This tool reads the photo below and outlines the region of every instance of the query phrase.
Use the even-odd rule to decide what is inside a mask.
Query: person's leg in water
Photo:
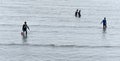
[[[25,31],[26,33],[26,37],[27,35],[27,31]]]
[[[77,12],[75,12],[75,17],[77,17]]]
[[[24,28],[23,33],[23,37],[26,37],[27,36],[27,32]]]
[[[106,33],[106,30],[107,26],[105,25],[103,25],[103,33]]]
[[[107,27],[105,23],[103,26],[103,29],[106,29]]]
[[[27,36],[27,29],[25,28],[23,29],[24,35],[25,36]]]
[[[27,36],[27,31],[22,31],[24,32],[24,36]]]
[[[80,19],[81,15],[79,12],[79,17]]]

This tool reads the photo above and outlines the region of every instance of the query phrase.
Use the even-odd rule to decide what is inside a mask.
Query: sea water
[[[120,4],[120,0],[0,0],[0,60],[3,61],[119,61],[120,59],[120,16]],[[30,32],[28,29],[28,36],[24,38],[21,34],[22,30],[22,26],[25,20],[30,28]],[[107,29],[105,30],[102,29],[102,24],[100,24],[104,17],[106,17],[107,21]],[[77,9],[81,10],[81,18],[77,18],[74,16]]]

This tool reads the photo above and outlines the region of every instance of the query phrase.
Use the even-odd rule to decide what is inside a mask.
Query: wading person
[[[22,25],[23,36],[25,32],[26,35],[27,37],[27,29],[29,29],[30,30],[27,24],[27,22],[24,22],[23,27]]]
[[[81,10],[79,10],[78,15],[79,19],[81,16]]]
[[[105,16],[101,23],[102,25],[103,23],[103,29],[106,29],[107,27],[107,23],[106,18]]]
[[[78,15],[78,8],[75,13],[75,17],[79,16]]]

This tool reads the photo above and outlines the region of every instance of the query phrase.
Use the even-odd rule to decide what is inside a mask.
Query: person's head
[[[106,17],[104,17],[104,20],[106,20]]]
[[[26,20],[24,23],[25,24],[27,24]]]
[[[78,10],[79,9],[75,10],[78,11]]]

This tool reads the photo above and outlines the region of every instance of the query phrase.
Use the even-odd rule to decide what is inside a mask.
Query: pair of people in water
[[[27,29],[31,30],[30,29],[28,26],[26,21],[25,21],[22,27],[22,31],[24,32],[22,32],[25,37],[24,33],[25,33],[27,37]]]
[[[75,17],[79,17],[80,19],[81,15],[81,10],[79,10],[77,9],[75,13]]]

